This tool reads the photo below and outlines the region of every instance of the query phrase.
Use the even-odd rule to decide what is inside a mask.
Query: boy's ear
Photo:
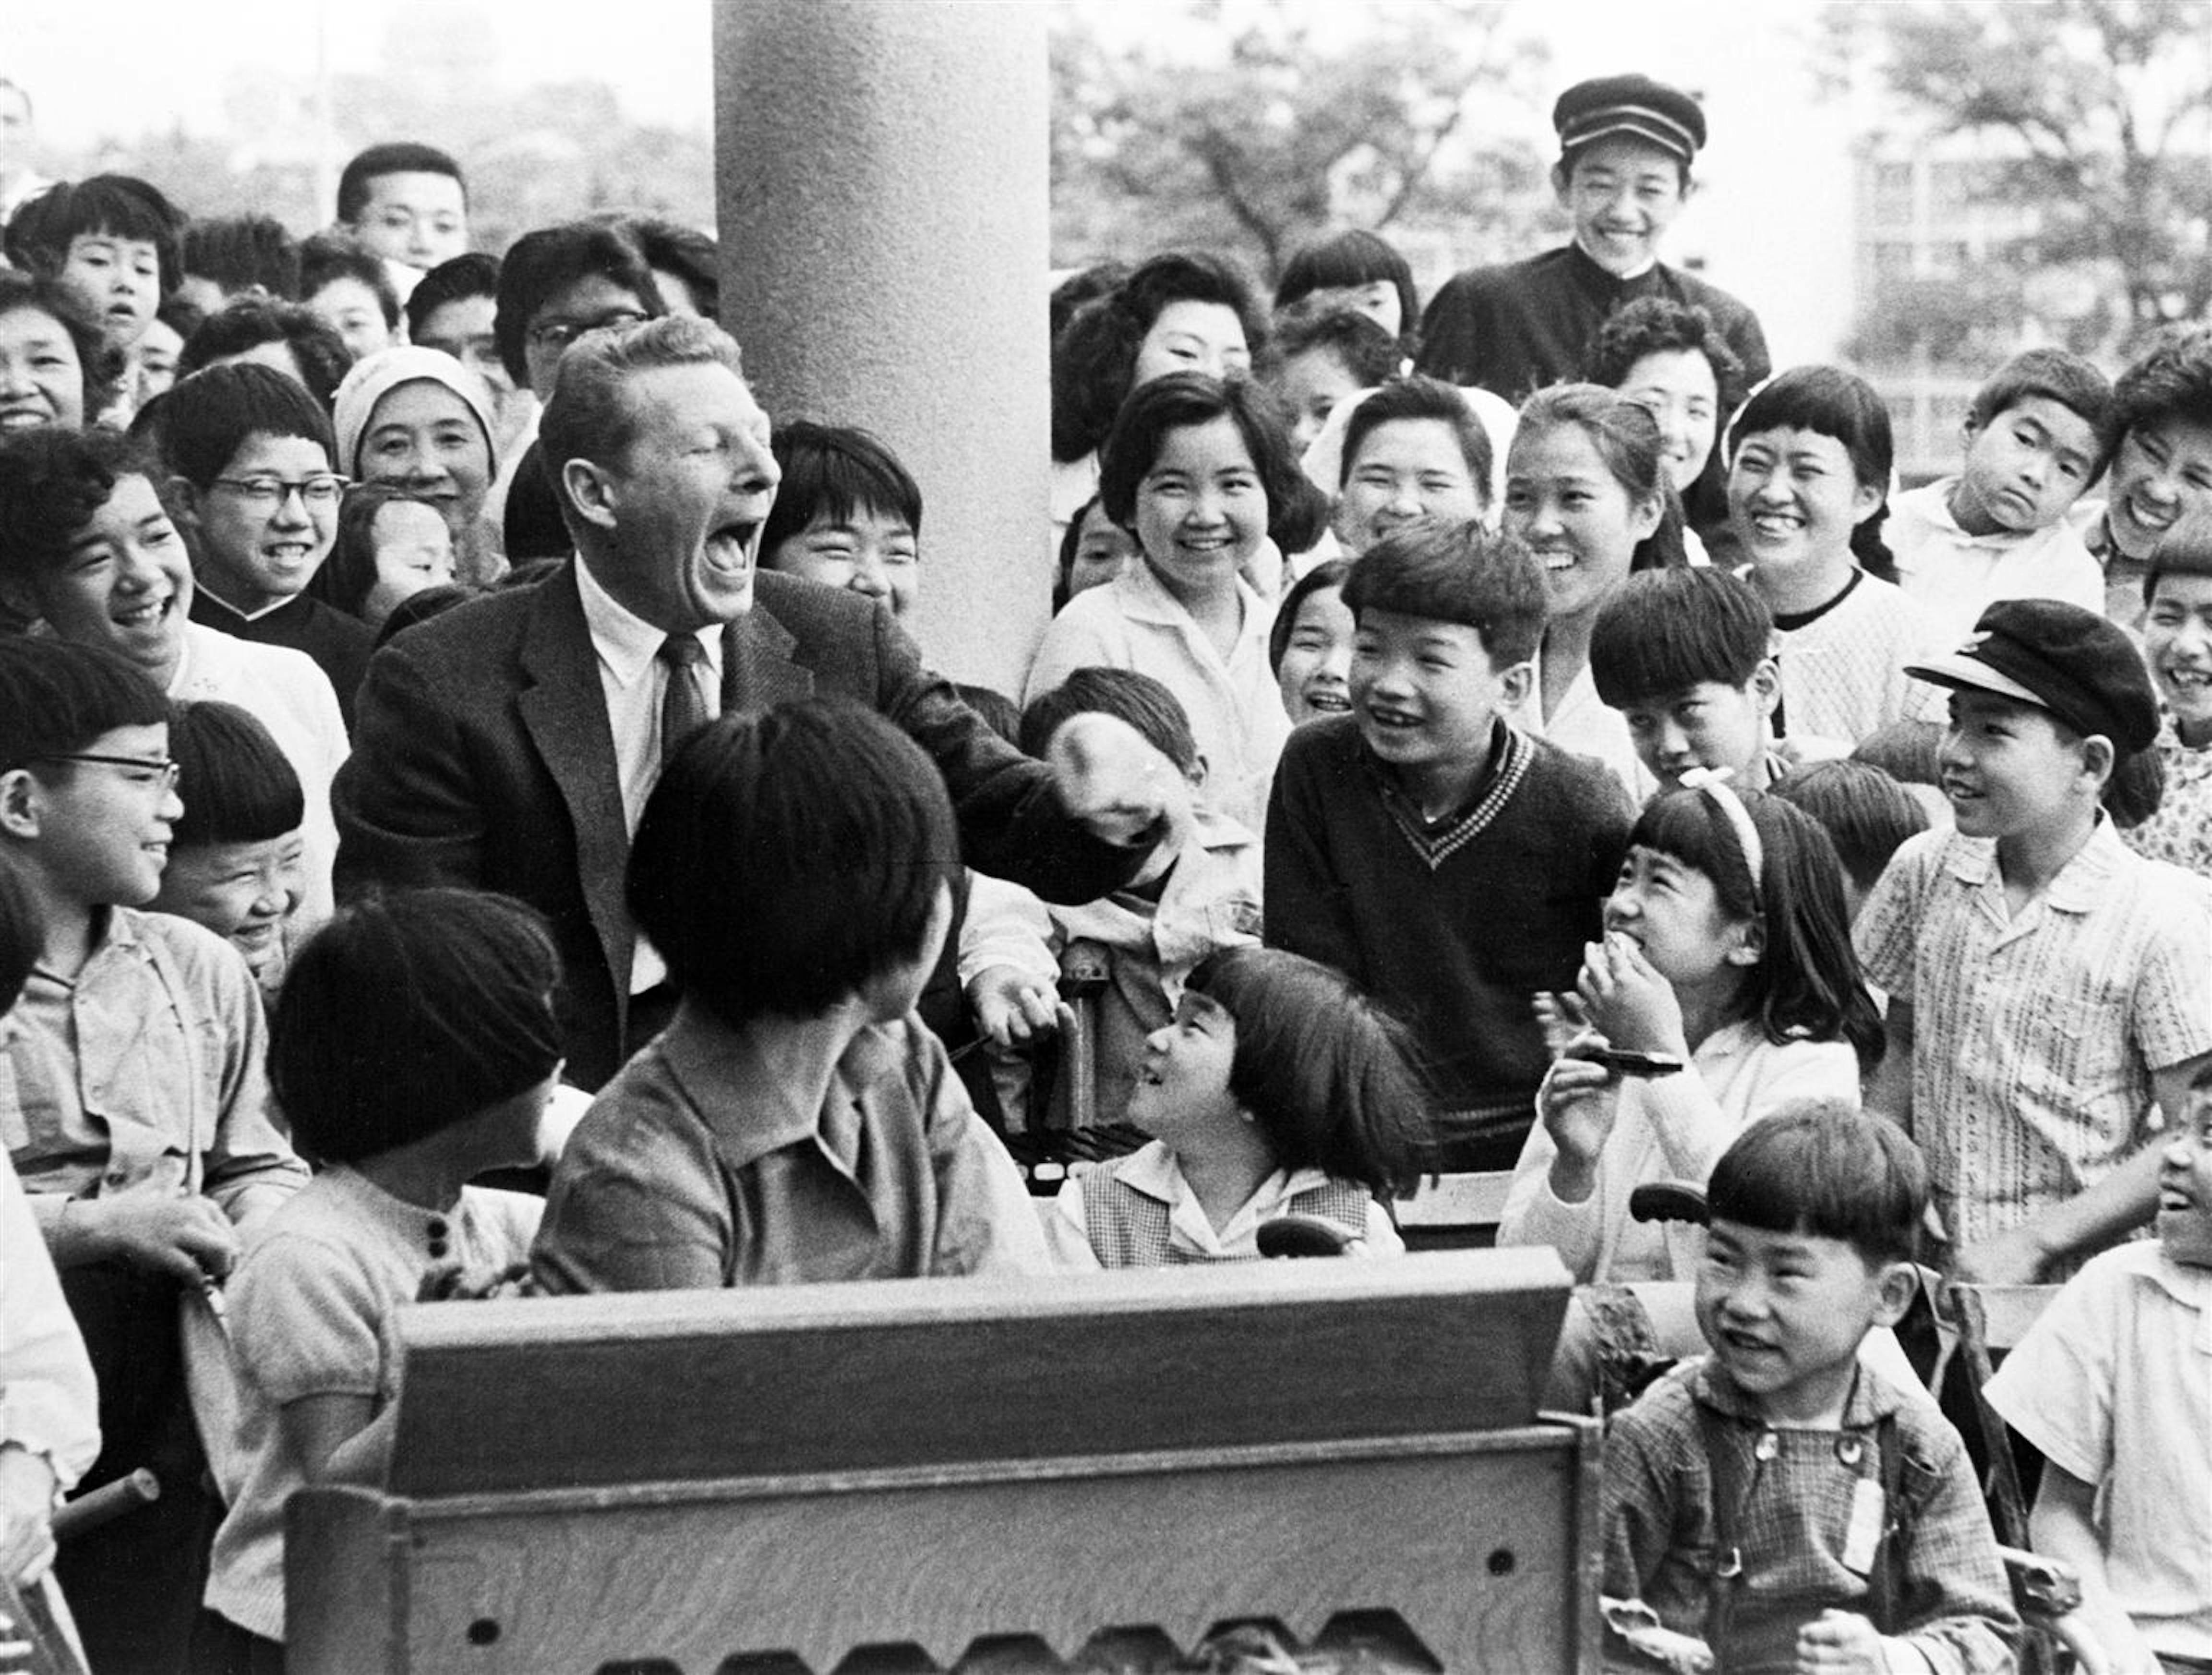
[[[2110,783],[2117,765],[2118,752],[2112,740],[2101,734],[2092,734],[2084,738],[2081,746],[2084,770],[2093,777],[2100,791]]]
[[[1760,660],[1746,687],[1753,698],[1763,718],[1771,719],[1780,701],[1781,695],[1778,665],[1775,659],[1770,657]]]
[[[1517,709],[1525,704],[1534,687],[1536,676],[1536,664],[1531,658],[1513,666],[1502,673],[1502,708]]]
[[[0,775],[0,831],[11,838],[27,841],[35,839],[40,834],[36,781],[28,768],[15,768]]]
[[[592,460],[577,458],[564,462],[560,478],[569,499],[586,521],[599,528],[612,530],[617,522],[611,474]]]
[[[173,521],[196,535],[199,533],[201,519],[201,490],[188,478],[179,474],[172,473],[167,477],[160,496]]]
[[[1917,1292],[1921,1282],[1917,1269],[1910,1261],[1896,1260],[1883,1264],[1878,1278],[1878,1301],[1873,1325],[1882,1327],[1894,1326],[1905,1315]]]
[[[1209,764],[1203,752],[1195,754],[1192,766],[1185,776],[1194,790],[1202,789],[1206,783],[1210,770]]]
[[[1563,205],[1567,202],[1571,185],[1571,172],[1568,161],[1564,157],[1553,164],[1550,173],[1550,180],[1556,196]]]

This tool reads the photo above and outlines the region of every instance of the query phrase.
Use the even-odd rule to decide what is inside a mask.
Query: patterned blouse
[[[2173,716],[2167,715],[2154,747],[2164,768],[2165,787],[2158,812],[2142,825],[2122,834],[2123,840],[2137,853],[2173,864],[2212,880],[2212,747],[2193,748],[2181,742]]]

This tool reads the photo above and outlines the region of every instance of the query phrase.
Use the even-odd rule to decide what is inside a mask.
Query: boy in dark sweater
[[[1322,717],[1293,733],[1273,780],[1266,841],[1267,941],[1334,965],[1412,1022],[1423,1038],[1443,1101],[1430,1167],[1462,1170],[1510,1169],[1533,1118],[1534,1093],[1550,1059],[1533,1007],[1538,993],[1571,989],[1624,850],[1633,813],[1618,782],[1600,764],[1517,732],[1499,717],[1526,695],[1547,604],[1540,570],[1522,544],[1469,524],[1422,525],[1385,537],[1355,563],[1342,595],[1356,622],[1350,715]]]

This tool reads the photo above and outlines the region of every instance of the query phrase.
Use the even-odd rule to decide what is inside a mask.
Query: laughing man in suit
[[[340,886],[455,885],[512,893],[550,916],[567,968],[568,1078],[594,1089],[664,1023],[673,1004],[659,955],[638,937],[623,904],[629,837],[672,740],[708,716],[813,694],[848,696],[876,708],[919,742],[945,777],[969,862],[1057,901],[1095,899],[1132,874],[1164,821],[1140,740],[1108,727],[1046,765],[1007,746],[933,673],[887,610],[847,592],[755,568],[759,533],[779,481],[765,417],[743,379],[737,344],[709,321],[677,316],[586,333],[564,356],[540,431],[578,556],[537,586],[494,594],[406,631],[374,659],[360,697],[354,752],[335,786]]]

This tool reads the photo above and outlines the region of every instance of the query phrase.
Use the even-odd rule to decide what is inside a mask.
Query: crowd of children
[[[1880,1358],[1924,1277],[2066,1286],[1989,1394],[2045,1462],[2033,1534],[2085,1582],[2063,1633],[2093,1670],[2212,1669],[2212,328],[2168,332],[2112,381],[2081,356],[2034,348],[1999,367],[1971,403],[1958,474],[1899,492],[1882,395],[1842,366],[1767,370],[1756,320],[1726,295],[1620,256],[1621,199],[1683,193],[1705,120],[1679,93],[1627,76],[1563,98],[1559,190],[1578,228],[1570,251],[1455,280],[1424,323],[1406,263],[1372,233],[1321,240],[1285,266],[1272,322],[1234,262],[1186,252],[1085,275],[1054,296],[1053,559],[1016,554],[1056,606],[1019,708],[927,677],[902,627],[921,583],[923,489],[882,439],[853,425],[720,408],[646,495],[576,440],[615,397],[573,369],[714,305],[699,234],[618,216],[526,234],[501,262],[470,252],[461,171],[428,147],[375,147],[346,173],[336,228],[298,245],[261,218],[194,224],[146,182],[106,175],[34,197],[9,221],[0,286],[0,1568],[58,1577],[96,1672],[283,1668],[283,1502],[300,1484],[382,1471],[396,1390],[389,1319],[424,1286],[553,1294],[1239,1261],[1286,1216],[1368,1258],[1404,1251],[1394,1207],[1425,1173],[1495,1171],[1505,1185],[1500,1242],[1552,1246],[1587,1294],[1665,1287],[1705,1347],[1613,1416],[1605,1447],[1604,1593],[1621,1648],[1703,1639],[1728,1670],[2005,1669],[2021,1629],[1959,1438]],[[565,708],[544,639],[526,639],[519,724],[597,740],[606,773],[560,787],[614,832],[554,899],[422,885],[493,841],[550,868],[548,833],[385,826],[391,868],[362,839],[361,758],[378,679],[417,680],[525,589],[580,603],[603,708]],[[866,626],[875,707],[828,679],[742,687],[790,644],[657,631],[581,557],[686,521],[694,593],[727,584]],[[1034,1199],[1004,1144],[1079,1068],[1098,1117],[1146,1142]],[[992,875],[975,811],[1039,807],[1102,834],[1068,902]],[[160,1500],[52,1550],[55,1500],[146,1467]],[[1097,955],[1093,1064],[1054,1068],[1065,955]],[[717,333],[646,368],[662,393],[732,387]],[[1705,1190],[1706,1225],[1636,1221],[1630,1193],[1666,1181]],[[1477,317],[1546,376],[1504,399]],[[1543,276],[1608,299],[1576,344]],[[477,750],[422,797],[521,770]],[[201,1397],[211,1355],[230,1369],[237,1404],[219,1427]],[[1011,775],[977,711],[1031,760]],[[608,956],[580,1002],[577,947]]]

